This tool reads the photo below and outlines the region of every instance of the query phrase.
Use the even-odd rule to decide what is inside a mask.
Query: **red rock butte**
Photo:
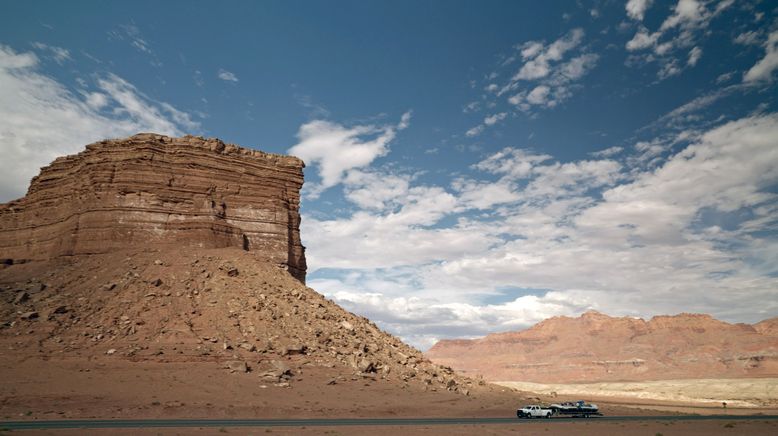
[[[224,143],[218,139],[187,136],[177,138],[142,132],[126,139],[104,140],[89,145],[79,154],[58,158],[33,178],[26,197],[0,205],[0,258],[6,264],[49,259],[61,256],[106,253],[121,248],[170,246],[216,248],[235,246],[261,254],[268,262],[284,267],[297,279],[304,282],[306,270],[305,256],[299,233],[299,206],[304,163],[295,157],[272,154]]]

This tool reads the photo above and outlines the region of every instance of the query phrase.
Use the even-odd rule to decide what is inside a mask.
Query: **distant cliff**
[[[303,162],[295,157],[276,155],[243,148],[214,139],[190,136],[177,138],[145,133],[124,139],[100,141],[86,146],[86,150],[75,155],[58,158],[33,179],[26,197],[0,205],[0,259],[7,264],[47,259],[65,255],[104,253],[118,249],[169,245],[207,247],[237,246],[263,255],[269,262],[286,267],[294,277],[304,282],[306,270],[305,256],[299,233],[299,195],[303,182]]]
[[[524,331],[493,334],[476,340],[443,340],[434,345],[426,354],[433,362],[449,366],[469,376],[482,375],[491,381],[524,381],[544,383],[557,383],[695,378],[721,378],[778,376],[778,317],[754,325],[726,323],[702,314],[682,314],[674,316],[658,316],[648,320],[628,317],[614,318],[591,310],[578,318],[552,317]]]

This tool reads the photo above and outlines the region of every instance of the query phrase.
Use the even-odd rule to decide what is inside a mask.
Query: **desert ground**
[[[359,435],[393,436],[400,434],[469,436],[474,435],[511,435],[534,436],[567,435],[586,436],[619,435],[629,434],[636,436],[682,436],[737,435],[771,436],[778,432],[778,421],[765,421],[743,422],[728,420],[719,420],[703,422],[664,422],[648,420],[640,423],[599,422],[593,421],[577,423],[552,423],[541,421],[516,424],[498,425],[463,425],[451,426],[445,425],[417,427],[400,426],[368,427],[362,426],[340,427],[245,428],[239,427],[205,428],[125,429],[114,429],[90,431],[90,434],[103,435],[128,436],[141,435],[145,436],[168,435],[184,436],[191,435],[203,436],[208,435],[328,435],[336,436]],[[61,436],[75,436],[84,434],[84,430],[77,429],[52,432],[34,432],[38,434],[49,434]],[[18,434],[33,434],[28,431],[19,431]]]
[[[567,384],[546,384],[523,382],[497,382],[497,384],[521,391],[533,392],[549,396],[558,395],[591,398],[600,398],[608,400],[628,403],[633,401],[660,406],[668,406],[679,404],[722,410],[725,402],[728,412],[778,408],[778,378],[752,378],[750,379],[690,379],[635,382],[618,382]]]
[[[340,379],[336,369],[316,365],[303,357],[296,357],[290,363],[298,369],[298,375],[287,388],[261,382],[255,374],[230,372],[211,362],[135,362],[104,355],[89,358],[31,357],[20,359],[4,354],[0,359],[0,421],[77,419],[232,418],[344,418],[461,417],[513,417],[516,407],[527,403],[574,399],[558,392],[556,399],[543,393],[532,394],[505,387],[481,386],[468,396],[448,391],[428,390],[414,384],[401,389],[394,383],[379,379],[354,376]],[[349,427],[196,428],[122,429],[89,430],[90,434],[128,435],[187,434],[322,434],[341,435],[364,434],[388,435],[401,433],[466,435],[473,434],[572,434],[588,435],[633,433],[637,435],[708,434],[776,434],[778,420],[743,421],[723,420],[697,422],[653,421],[650,416],[689,413],[723,413],[721,406],[687,404],[675,401],[654,401],[647,403],[642,399],[611,398],[604,402],[598,401],[605,416],[643,416],[646,421],[612,422],[599,421],[595,418],[573,422],[517,421],[515,425],[493,425]],[[725,413],[776,414],[776,409],[729,407]],[[53,431],[13,431],[20,434],[84,434],[84,430],[57,430]],[[597,399],[593,394],[586,399]]]

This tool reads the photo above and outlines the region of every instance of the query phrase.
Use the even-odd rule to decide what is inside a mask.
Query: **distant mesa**
[[[33,179],[26,196],[0,206],[0,258],[6,264],[49,259],[61,256],[104,253],[123,248],[172,246],[214,248],[235,246],[262,254],[269,262],[284,266],[300,281],[305,281],[306,261],[299,233],[299,193],[303,183],[303,161],[294,157],[271,154],[224,143],[218,139],[187,136],[176,138],[143,132],[125,139],[107,140],[87,145],[86,150],[75,155],[58,158]]]
[[[630,317],[613,317],[594,311],[589,311],[576,318],[561,316],[545,320],[526,330],[494,334],[475,340],[441,340],[425,354],[435,363],[449,366],[469,376],[482,375],[491,381],[519,381],[545,383],[664,380],[668,379],[701,378],[773,377],[778,375],[778,318],[769,319],[753,325],[725,323],[705,314],[682,314],[671,316],[656,316],[649,320]]]

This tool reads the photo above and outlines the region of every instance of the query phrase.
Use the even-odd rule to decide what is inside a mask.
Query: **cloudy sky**
[[[31,177],[56,156],[80,151],[87,142],[148,131],[170,134],[200,134],[271,152],[296,154],[307,162],[302,224],[309,265],[308,285],[424,350],[439,338],[468,337],[524,328],[551,315],[575,315],[592,308],[612,315],[649,316],[682,312],[705,312],[728,321],[753,322],[778,315],[778,91],[778,9],[774,2],[735,0],[523,1],[393,1],[379,2],[141,2],[1,2],[0,11],[0,202],[22,196]]]

